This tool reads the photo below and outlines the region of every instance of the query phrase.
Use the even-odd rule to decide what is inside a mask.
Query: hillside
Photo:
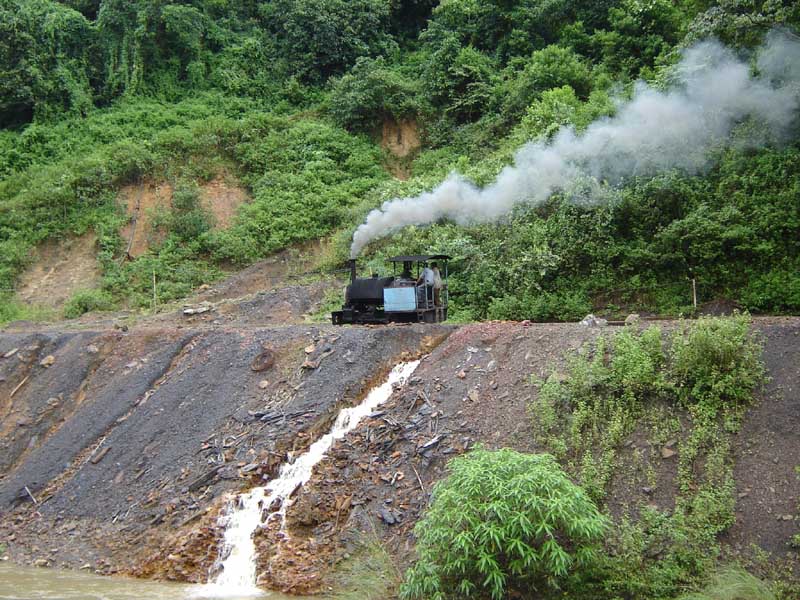
[[[333,599],[794,600],[798,595],[800,243],[800,4],[787,0],[490,0],[0,0],[0,561],[199,583],[224,581],[227,558],[244,555],[245,593],[257,586],[293,594],[329,594]],[[386,257],[431,252],[450,254],[449,324],[333,327],[328,315],[341,304],[348,259],[357,257],[360,273],[391,274]],[[358,422],[338,419],[382,389],[387,398]],[[319,460],[300,479],[290,477],[311,454]],[[388,381],[404,363],[414,374]],[[240,519],[252,524],[235,544]],[[590,312],[606,320],[576,323]]]
[[[556,453],[567,471],[587,488],[614,524],[603,546],[607,560],[570,592],[570,598],[674,598],[687,589],[703,585],[720,565],[740,564],[774,584],[780,598],[793,598],[798,588],[796,560],[798,477],[798,318],[757,318],[751,328],[759,343],[752,358],[764,363],[767,384],[753,392],[742,387],[744,405],[736,408],[730,395],[711,424],[689,405],[678,401],[681,391],[635,364],[657,330],[668,361],[675,361],[673,336],[696,330],[721,349],[731,343],[746,369],[760,369],[749,357],[748,319],[701,320],[694,324],[656,321],[622,328],[590,328],[577,324],[484,323],[460,327],[408,326],[334,328],[329,325],[270,326],[269,320],[247,321],[246,305],[239,305],[243,319],[218,326],[191,315],[178,325],[157,318],[125,331],[95,322],[69,332],[48,328],[10,330],[0,336],[0,388],[8,401],[2,405],[3,462],[0,473],[0,530],[3,553],[17,563],[201,582],[215,569],[224,528],[218,517],[229,509],[230,495],[274,477],[283,459],[305,449],[326,431],[338,409],[359,400],[397,361],[423,355],[413,378],[334,447],[291,501],[285,534],[265,526],[257,535],[260,586],[303,594],[331,588],[380,599],[397,591],[399,569],[410,565],[421,530],[413,528],[432,501],[431,491],[449,472],[448,462],[476,447]],[[620,405],[614,385],[620,359],[633,396]],[[583,387],[592,391],[593,403],[567,399]],[[254,369],[266,351],[271,358],[265,371]],[[746,386],[747,374],[737,370],[737,385]],[[556,400],[557,413],[547,412],[547,403]],[[707,340],[689,337],[687,348]],[[606,357],[594,353],[604,344]]]
[[[799,17],[795,3],[726,3],[612,2],[575,7],[564,1],[495,3],[284,0],[261,3],[67,2],[27,1],[2,5],[0,23],[6,33],[0,55],[4,77],[0,103],[0,319],[73,317],[89,310],[156,309],[227,273],[289,246],[324,237],[331,241],[313,269],[322,278],[343,264],[352,233],[369,211],[390,199],[432,190],[453,170],[480,186],[489,185],[525,142],[549,143],[564,125],[588,133],[592,122],[618,112],[641,92],[637,79],[657,90],[680,89],[682,61],[702,41],[717,38],[760,75],[781,53],[760,44],[779,38],[791,47]],[[666,161],[657,169],[623,171],[618,182],[603,170],[596,180],[555,187],[543,202],[534,188],[522,193],[515,209],[489,224],[435,216],[429,227],[407,227],[370,244],[365,254],[372,272],[383,270],[382,255],[436,248],[458,257],[451,288],[457,320],[508,318],[546,320],[578,319],[590,311],[624,315],[628,310],[671,316],[692,311],[691,280],[695,281],[699,301],[770,313],[790,313],[800,308],[799,261],[797,78],[788,54],[779,70],[769,70],[769,85],[785,85],[782,100],[765,114],[734,111],[728,132],[703,149],[689,141],[677,153],[701,162]],[[78,257],[80,280],[57,277],[66,266],[48,264],[45,247],[78,247],[92,239],[96,262]],[[45,300],[30,293],[27,282],[43,272],[64,289]],[[137,207],[143,189],[169,191],[163,199]],[[685,137],[680,119],[656,127]]]

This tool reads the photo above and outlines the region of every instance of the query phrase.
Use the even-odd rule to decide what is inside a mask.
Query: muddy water
[[[22,567],[0,562],[0,600],[202,600],[204,596],[198,594],[200,586],[146,581],[116,577],[106,577],[79,572],[51,569]],[[267,600],[302,600],[296,596],[288,596],[275,592],[265,592],[256,598]],[[254,596],[241,596],[231,595],[225,596],[226,600],[254,600]]]

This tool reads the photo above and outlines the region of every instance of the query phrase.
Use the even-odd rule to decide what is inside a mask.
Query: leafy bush
[[[387,65],[383,58],[373,59],[360,58],[350,72],[334,82],[329,102],[329,109],[332,117],[341,125],[352,130],[369,132],[381,124],[384,119],[388,117],[398,120],[412,116],[419,110],[417,96],[419,92],[417,82],[409,79],[397,69]]]
[[[168,225],[172,233],[182,240],[187,242],[198,239],[201,235],[210,230],[212,216],[200,203],[199,190],[196,185],[184,184],[175,189],[172,198],[172,209]]]
[[[677,387],[680,400],[686,405],[703,404],[717,409],[742,407],[751,401],[754,389],[764,379],[764,368],[761,358],[762,346],[750,337],[751,318],[745,314],[739,314],[729,318],[716,318],[702,317],[685,328],[673,338],[670,354],[670,371]]]
[[[106,311],[115,309],[115,304],[112,297],[106,291],[91,289],[76,291],[64,306],[63,313],[65,318],[70,319],[76,318],[90,311]]]
[[[544,92],[550,89],[565,86],[571,87],[579,98],[587,99],[593,84],[591,71],[586,61],[572,50],[555,45],[551,45],[533,53],[529,60],[522,62],[522,67],[510,80],[506,85],[501,87],[504,109],[508,115],[521,116],[527,107]]]
[[[400,597],[434,599],[490,596],[495,600],[523,590],[557,588],[568,580],[570,576],[592,565],[596,557],[596,546],[606,529],[606,521],[580,487],[572,483],[551,455],[526,455],[507,449],[492,451],[478,449],[449,462],[450,475],[435,487],[431,506],[415,529],[418,540],[419,561],[408,571]]]
[[[591,311],[591,304],[587,296],[579,290],[559,293],[535,292],[518,296],[510,295],[492,299],[487,311],[487,319],[502,319],[546,321],[554,320],[563,321],[578,320]]]
[[[663,375],[662,370],[665,360],[662,344],[660,328],[654,326],[647,329],[639,335],[634,334],[630,329],[626,329],[615,336],[613,340],[613,354],[610,365],[611,375],[616,385],[621,389],[639,395],[648,392],[655,392],[663,386]]]

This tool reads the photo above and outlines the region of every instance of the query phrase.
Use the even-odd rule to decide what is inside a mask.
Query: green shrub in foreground
[[[478,449],[451,461],[449,476],[435,487],[431,506],[415,530],[418,540],[419,560],[407,573],[400,592],[403,599],[434,599],[476,597],[500,598],[515,591],[554,589],[566,582],[569,576],[595,563],[595,545],[604,534],[607,522],[584,491],[570,480],[552,456],[523,454],[509,449],[494,451]]]
[[[752,400],[754,390],[764,379],[764,367],[761,361],[762,346],[750,337],[751,317],[746,314],[738,314],[728,318],[702,317],[674,336],[671,351],[671,373],[681,401],[684,405],[706,404],[713,409],[742,407]]]

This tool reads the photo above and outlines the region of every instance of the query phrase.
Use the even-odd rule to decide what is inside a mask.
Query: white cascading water
[[[394,385],[403,383],[414,371],[419,364],[417,360],[396,365],[383,384],[372,389],[360,405],[341,410],[330,431],[312,444],[306,452],[298,456],[294,461],[285,463],[281,466],[278,476],[263,487],[258,487],[240,495],[220,522],[225,529],[223,544],[221,571],[214,581],[200,588],[197,595],[205,598],[254,596],[264,594],[256,585],[257,577],[256,571],[257,557],[253,536],[259,526],[279,517],[283,531],[289,498],[294,491],[306,483],[311,476],[313,467],[322,459],[335,440],[340,439],[355,427],[362,419],[390,397]],[[262,520],[263,511],[277,503],[279,508]]]

